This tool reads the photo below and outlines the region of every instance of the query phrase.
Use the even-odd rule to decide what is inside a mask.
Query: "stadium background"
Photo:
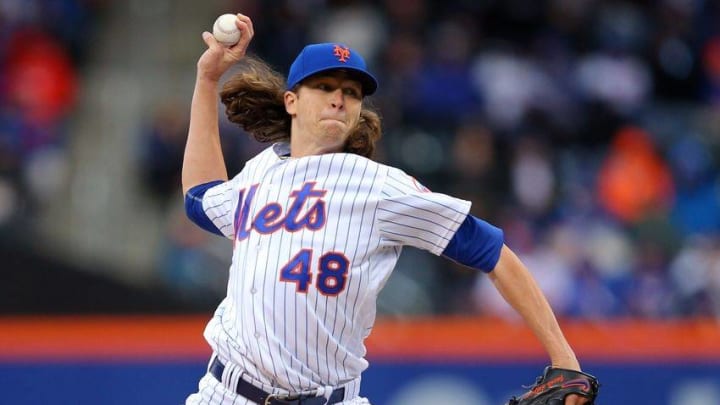
[[[196,59],[204,48],[199,34],[221,13],[239,10],[253,17],[257,33],[250,49],[283,71],[305,42],[342,41],[362,51],[381,81],[380,92],[370,100],[382,113],[385,129],[379,160],[407,169],[431,189],[473,200],[473,213],[505,229],[507,239],[538,277],[586,367],[604,381],[601,404],[647,403],[675,405],[720,404],[720,30],[720,4],[702,0],[616,1],[583,0],[507,1],[338,1],[0,0],[0,363],[2,403],[47,404],[181,403],[202,373],[208,353],[201,336],[202,327],[223,294],[230,245],[193,228],[183,216],[179,174]],[[408,248],[378,303],[381,320],[369,343],[371,366],[365,376],[364,393],[381,405],[457,403],[497,404],[532,380],[547,360],[483,276]],[[261,148],[238,129],[224,123],[221,134],[231,174]]]

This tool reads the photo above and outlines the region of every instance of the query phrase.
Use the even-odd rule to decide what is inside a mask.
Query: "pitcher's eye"
[[[361,94],[359,90],[353,87],[348,87],[343,89],[343,93],[348,96],[355,98],[360,98]]]

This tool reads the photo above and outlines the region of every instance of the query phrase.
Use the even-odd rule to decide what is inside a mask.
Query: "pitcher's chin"
[[[327,138],[340,139],[344,139],[347,135],[348,129],[346,124],[340,121],[334,120],[322,120],[321,123],[325,134]]]

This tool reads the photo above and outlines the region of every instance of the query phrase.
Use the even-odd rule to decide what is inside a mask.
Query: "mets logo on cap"
[[[373,94],[377,88],[377,80],[368,70],[362,55],[355,50],[341,43],[329,42],[327,43],[311,44],[304,47],[290,66],[287,79],[286,88],[291,91],[294,88],[303,80],[312,75],[334,69],[345,69],[352,73],[354,78],[361,82],[364,96]]]
[[[338,59],[338,61],[345,63],[350,57],[350,50],[348,47],[335,44],[333,49],[333,53]]]

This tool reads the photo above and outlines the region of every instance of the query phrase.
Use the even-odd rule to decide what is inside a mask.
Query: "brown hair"
[[[225,82],[220,93],[221,100],[225,107],[228,120],[238,125],[260,142],[290,141],[290,128],[291,116],[285,111],[284,94],[286,86],[285,78],[279,73],[274,70],[265,62],[255,57],[246,56],[240,63],[240,71]],[[380,139],[382,130],[380,118],[377,113],[366,107],[364,102],[358,123],[349,135],[342,152],[357,154],[371,159],[375,149],[375,143]]]

